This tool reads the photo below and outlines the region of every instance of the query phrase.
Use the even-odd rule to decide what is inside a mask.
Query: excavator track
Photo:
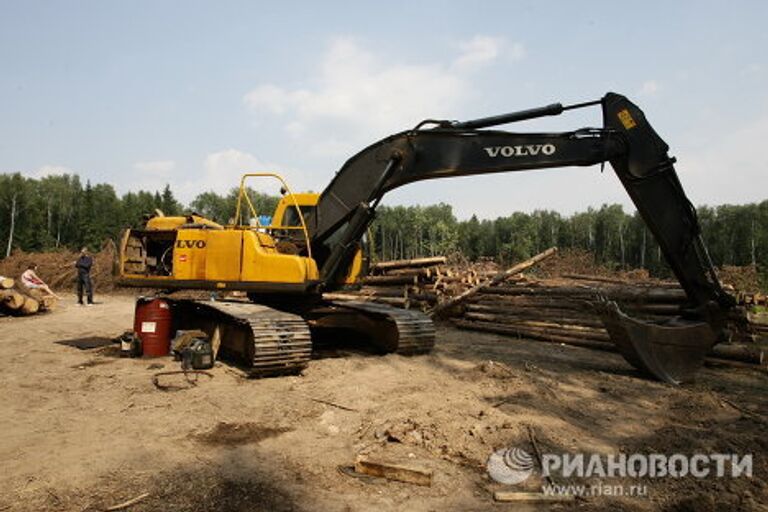
[[[297,373],[307,366],[312,354],[312,341],[309,326],[301,316],[250,302],[222,301],[214,302],[190,301],[193,309],[210,330],[220,329],[222,352],[234,357],[245,366],[245,371],[252,377],[272,376]]]
[[[337,301],[329,302],[335,308],[346,310],[352,310],[355,314],[364,316],[366,320],[377,324],[376,333],[372,333],[374,343],[383,348],[385,352],[395,353],[405,355],[415,355],[428,353],[433,349],[435,341],[435,329],[434,324],[430,318],[419,311],[402,309],[372,302],[356,301]]]

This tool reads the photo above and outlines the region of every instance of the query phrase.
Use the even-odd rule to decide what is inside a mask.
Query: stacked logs
[[[572,276],[553,279],[525,279],[492,287],[484,287],[464,304],[463,312],[451,320],[458,328],[508,335],[545,342],[568,344],[601,350],[616,351],[597,311],[592,306],[596,301],[605,299],[615,301],[627,315],[640,319],[661,322],[678,315],[687,296],[677,283],[661,281],[635,283],[592,276]],[[768,353],[768,345],[762,343],[752,334],[762,329],[756,322],[750,321],[743,308],[737,308],[732,315],[730,324],[732,336],[731,342],[716,345],[710,355],[717,358],[755,364],[765,363]]]
[[[497,266],[484,262],[477,264],[458,263],[448,264],[445,257],[426,258],[381,262],[373,266],[371,274],[359,291],[327,294],[328,299],[352,299],[378,302],[398,307],[419,309],[449,319],[458,328],[495,333],[544,342],[567,344],[607,351],[616,350],[592,304],[605,299],[616,301],[625,313],[639,319],[662,322],[678,315],[687,296],[677,282],[646,279],[642,281],[577,274],[564,274],[558,278],[538,279],[524,276],[520,273],[556,252],[553,248],[501,273]],[[768,358],[768,346],[761,341],[768,333],[768,315],[747,314],[745,301],[733,312],[731,320],[732,342],[718,344],[711,355],[718,358],[762,365]]]
[[[448,299],[470,287],[478,284],[495,272],[495,265],[490,263],[475,265],[464,263],[448,263],[445,256],[412,259],[385,261],[372,265],[370,275],[363,278],[361,289],[325,294],[326,298],[333,300],[358,300],[371,301],[409,309],[431,310],[440,302]]]
[[[408,309],[417,309],[432,313],[443,308],[485,284],[493,284],[502,280],[516,280],[522,277],[520,272],[557,253],[557,248],[551,248],[507,270],[500,271],[498,265],[489,260],[481,260],[475,263],[464,261],[448,262],[447,258],[442,256],[403,260],[385,261],[372,265],[370,275],[362,278],[362,288],[342,292],[325,294],[326,298],[333,300],[360,300],[378,302]]]
[[[0,314],[19,316],[25,316],[52,309],[54,305],[54,299],[37,290],[23,289],[16,285],[15,281],[11,278],[0,276]]]

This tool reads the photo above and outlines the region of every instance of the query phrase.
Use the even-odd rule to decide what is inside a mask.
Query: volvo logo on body
[[[177,240],[175,246],[180,249],[188,248],[190,249],[194,248],[198,249],[202,249],[206,247],[206,240]]]
[[[522,145],[510,146],[492,146],[483,148],[489,157],[495,158],[499,156],[505,157],[536,156],[540,154],[548,156],[554,154],[556,151],[556,145],[549,143],[545,144]]]

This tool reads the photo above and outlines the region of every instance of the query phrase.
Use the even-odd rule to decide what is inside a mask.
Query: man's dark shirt
[[[92,257],[85,255],[81,255],[77,261],[75,266],[77,267],[79,277],[84,277],[89,275],[91,268],[93,264],[93,260]]]

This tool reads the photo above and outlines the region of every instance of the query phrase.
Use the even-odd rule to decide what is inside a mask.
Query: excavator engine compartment
[[[131,230],[125,235],[123,267],[125,274],[144,277],[155,277],[189,281],[207,280],[236,281],[240,278],[241,257],[244,233],[240,230],[214,230],[195,228],[169,231],[163,230]]]
[[[125,274],[148,276],[171,276],[173,272],[173,250],[176,243],[177,231],[157,231],[131,230],[125,233],[122,246],[123,262],[122,269]]]

